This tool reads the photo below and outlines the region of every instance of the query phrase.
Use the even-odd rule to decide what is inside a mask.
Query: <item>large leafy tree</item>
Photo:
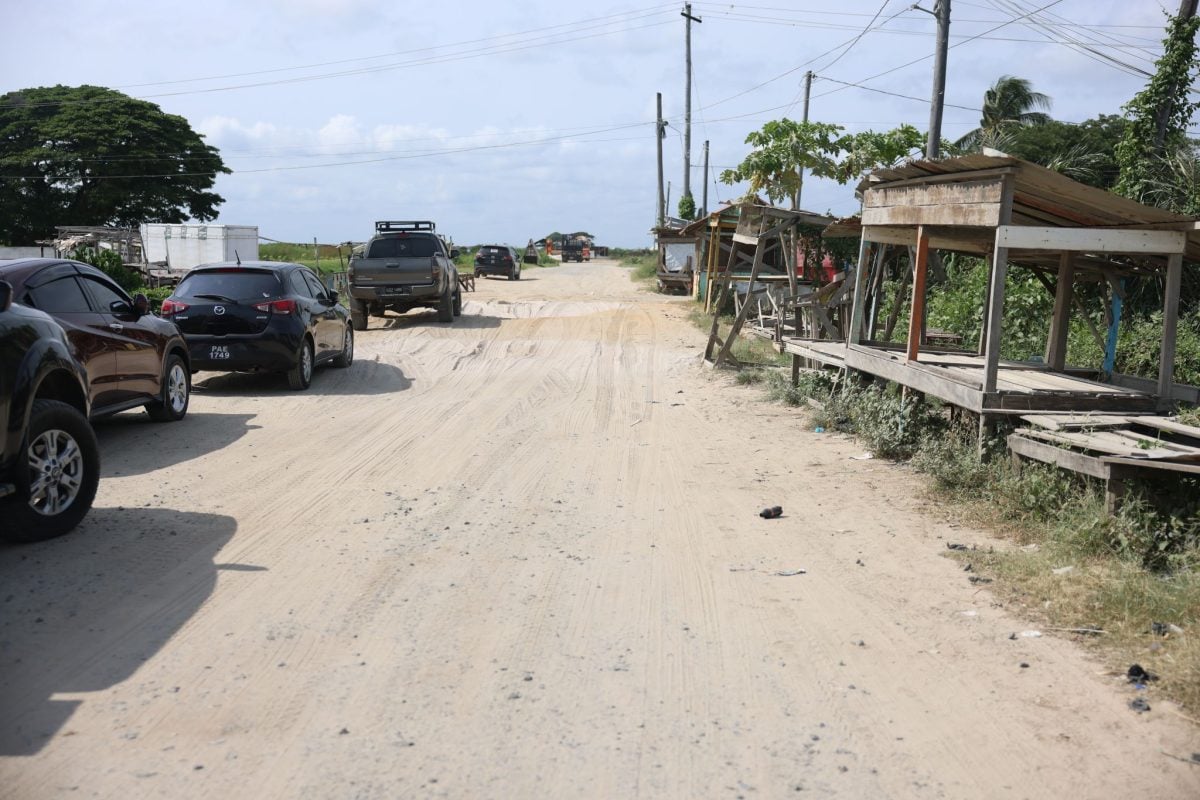
[[[722,171],[720,180],[729,185],[744,181],[749,184],[748,197],[764,193],[773,203],[790,199],[794,209],[803,169],[818,177],[830,178],[844,184],[871,169],[893,163],[920,147],[924,138],[922,133],[908,125],[886,132],[865,131],[855,134],[844,134],[840,125],[816,122],[798,122],[785,118],[766,123],[760,130],[751,132],[744,141],[754,148],[736,168]]]
[[[164,113],[158,106],[100,86],[57,86],[20,90],[0,96],[0,242],[24,245],[53,234],[56,225],[135,225],[145,222],[181,222],[189,219],[214,220],[223,197],[211,191],[218,173],[229,173],[216,148],[206,144],[183,117]]]
[[[1003,143],[1006,134],[1019,127],[1043,125],[1051,120],[1047,112],[1051,106],[1051,98],[1044,94],[1034,91],[1030,80],[1009,76],[1002,76],[985,91],[980,126],[955,142],[956,147],[967,150],[976,150],[984,146],[993,147]]]

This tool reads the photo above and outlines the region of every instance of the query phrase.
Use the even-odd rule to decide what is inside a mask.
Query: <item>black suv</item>
[[[90,408],[88,380],[83,368],[74,357],[64,329],[45,313],[12,303],[13,287],[0,280],[0,425],[0,537],[12,542],[33,542],[64,534],[76,526],[89,511],[98,487],[100,464],[96,439],[88,420]]]
[[[476,277],[488,275],[500,275],[507,276],[509,280],[519,280],[521,273],[521,260],[514,248],[506,245],[483,245],[477,251],[474,261],[474,273]]]
[[[241,371],[276,371],[286,373],[291,389],[302,390],[309,388],[315,366],[328,362],[338,367],[349,367],[354,357],[354,335],[347,309],[338,302],[338,293],[326,288],[308,267],[286,262],[246,262],[207,265],[191,269],[162,305],[161,316],[176,322],[186,341],[194,370]]]

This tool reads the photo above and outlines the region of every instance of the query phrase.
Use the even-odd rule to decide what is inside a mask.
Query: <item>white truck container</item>
[[[141,232],[147,263],[166,262],[170,270],[175,272],[187,270],[202,264],[225,261],[253,261],[258,259],[258,226],[191,223],[178,224],[148,223],[141,226]]]

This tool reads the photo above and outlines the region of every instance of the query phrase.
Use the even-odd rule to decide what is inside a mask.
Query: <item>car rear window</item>
[[[376,239],[369,244],[368,258],[429,258],[437,253],[437,245],[435,239],[425,236],[406,236],[402,237],[388,237]]]
[[[238,269],[240,270],[195,272],[187,274],[174,293],[179,298],[194,297],[201,295],[217,295],[237,300],[277,297],[281,292],[280,283],[275,273],[270,271]]]
[[[484,254],[491,255],[501,254],[502,248],[497,247],[493,246],[485,246],[480,248],[480,254]]]

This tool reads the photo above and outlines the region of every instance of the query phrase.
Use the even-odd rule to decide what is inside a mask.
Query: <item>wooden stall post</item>
[[[853,294],[850,329],[846,338],[849,344],[856,345],[862,341],[862,317],[866,284],[865,273],[869,260],[870,243],[865,236],[861,240],[858,261],[856,265],[857,276],[853,290]]]
[[[982,390],[985,395],[996,392],[998,379],[1003,313],[1006,285],[1008,248],[1000,244],[1000,230],[1011,223],[1014,188],[1012,174],[1004,174],[993,255],[989,273],[989,289],[988,304],[984,314],[985,336],[983,340],[985,361],[985,368]]]
[[[1168,408],[1172,402],[1173,379],[1175,359],[1176,336],[1183,256],[1181,252],[1168,256],[1164,295],[1163,318],[1163,335],[1160,359],[1160,367],[1158,385],[1158,404],[1160,408]]]
[[[1065,251],[1061,253],[1054,298],[1054,308],[1045,356],[1045,360],[1051,370],[1062,372],[1065,366],[1072,300],[1074,294],[1074,255],[1072,251]]]
[[[907,352],[907,360],[918,361],[924,323],[926,292],[926,282],[929,252],[929,237],[924,225],[917,227],[917,240],[914,264],[914,275]]]

